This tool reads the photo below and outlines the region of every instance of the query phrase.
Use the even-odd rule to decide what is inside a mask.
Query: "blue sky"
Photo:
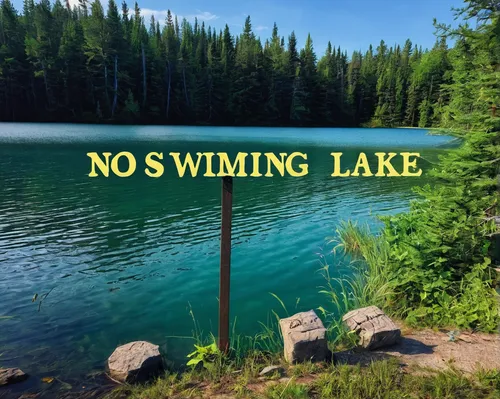
[[[308,33],[311,33],[315,50],[318,55],[323,55],[329,39],[335,47],[339,45],[350,53],[354,50],[366,50],[369,44],[377,45],[382,38],[390,45],[395,43],[402,44],[408,37],[414,43],[431,48],[435,40],[432,22],[434,17],[443,22],[453,23],[452,6],[459,7],[464,3],[460,0],[284,0],[145,0],[138,1],[148,24],[151,13],[163,22],[168,8],[176,15],[185,17],[192,21],[196,15],[199,20],[221,29],[227,23],[233,33],[240,33],[246,15],[250,14],[254,31],[263,39],[271,35],[273,23],[277,23],[280,35],[288,36],[294,29],[299,40],[299,45],[303,44]],[[14,0],[16,7],[21,10],[22,0]],[[129,5],[133,7],[133,1],[128,0]],[[79,0],[69,0],[74,4]],[[107,0],[100,0],[106,4]]]
[[[458,7],[463,4],[461,0],[289,0],[171,0],[167,2],[156,0],[140,0],[139,5],[149,13],[154,9],[157,16],[163,17],[165,7],[171,9],[175,14],[193,19],[193,15],[218,28],[223,28],[225,23],[229,25],[232,32],[240,32],[246,15],[250,14],[254,31],[262,38],[270,37],[272,31],[273,23],[277,23],[280,35],[288,36],[294,29],[301,45],[305,42],[306,34],[311,33],[316,53],[322,56],[329,40],[336,46],[339,45],[350,52],[358,49],[365,50],[370,43],[377,44],[383,38],[388,44],[403,43],[408,38],[424,47],[432,47],[435,40],[432,22],[434,17],[441,21],[449,23],[453,22],[452,6]]]

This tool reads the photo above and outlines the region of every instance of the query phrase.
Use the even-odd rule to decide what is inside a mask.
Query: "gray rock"
[[[284,369],[283,368],[279,366],[272,365],[264,368],[259,374],[259,376],[264,376],[269,375],[275,372],[279,372],[277,373],[282,374],[284,373]]]
[[[158,346],[145,341],[136,341],[118,347],[109,358],[107,364],[111,378],[121,382],[131,383],[140,382],[145,382],[150,378],[156,376],[162,371],[163,367],[162,357],[161,357]]]
[[[350,330],[355,332],[359,337],[358,345],[366,349],[370,350],[386,346],[390,346],[399,342],[401,337],[401,331],[395,324],[382,310],[375,306],[358,309],[350,312],[343,316],[343,322]]]
[[[308,361],[324,361],[332,356],[327,346],[326,331],[320,318],[316,315],[314,311],[310,310],[311,311],[298,313],[288,318],[280,319],[280,327],[282,332],[284,343],[284,355],[286,360],[291,363],[298,363]]]
[[[28,375],[21,370],[17,368],[0,368],[0,386],[4,386],[24,381],[28,378]]]

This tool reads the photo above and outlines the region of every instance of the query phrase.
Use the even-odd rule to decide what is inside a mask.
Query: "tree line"
[[[346,51],[329,43],[323,56],[318,59],[310,34],[300,50],[293,31],[287,38],[280,36],[275,23],[271,36],[263,43],[252,30],[250,17],[246,18],[243,30],[238,36],[231,33],[228,26],[219,31],[196,20],[193,25],[185,19],[179,22],[169,11],[163,25],[152,16],[148,25],[137,3],[132,11],[124,1],[120,11],[115,1],[110,0],[106,11],[99,0],[80,0],[79,6],[71,8],[69,2],[24,0],[22,14],[15,10],[10,0],[1,0],[0,27],[0,120],[5,121],[44,121],[232,125],[305,126],[356,126],[362,124],[377,126],[428,126],[452,124],[465,113],[472,115],[496,104],[498,96],[493,87],[484,92],[480,102],[462,89],[463,81],[474,79],[478,72],[477,49],[471,47],[466,37],[460,38],[452,50],[447,47],[445,35],[439,36],[433,49],[424,50],[408,41],[402,45],[388,46],[383,40],[376,48],[372,46],[365,52],[354,51],[349,57]],[[492,80],[485,85],[496,86]]]

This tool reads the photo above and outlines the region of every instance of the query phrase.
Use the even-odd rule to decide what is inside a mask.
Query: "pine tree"
[[[368,122],[374,113],[377,102],[376,88],[377,82],[377,62],[371,45],[363,58],[360,71],[360,100],[358,111],[358,123],[364,123]]]
[[[85,65],[85,58],[83,48],[85,43],[84,38],[83,29],[78,19],[70,18],[65,23],[58,54],[61,62],[63,64],[62,73],[64,89],[64,106],[68,111],[70,116],[82,116],[84,108],[87,105],[83,97],[75,94],[85,92],[86,88],[84,78],[86,74]]]
[[[361,110],[362,102],[361,73],[362,63],[363,65],[362,57],[359,52],[355,51],[352,56],[348,67],[347,76],[347,95],[346,99],[348,112],[354,124],[359,123],[360,116],[359,111]]]

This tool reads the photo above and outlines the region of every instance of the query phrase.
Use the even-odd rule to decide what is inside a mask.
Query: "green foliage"
[[[220,352],[214,340],[210,345],[204,346],[194,345],[196,350],[187,356],[191,359],[187,362],[187,366],[197,367],[201,363],[202,366],[208,369],[213,366],[216,359],[221,356]]]
[[[134,99],[133,94],[131,90],[129,90],[128,93],[127,99],[125,102],[123,111],[124,115],[124,119],[128,118],[129,119],[133,119],[138,117],[139,115],[140,108],[138,103]]]
[[[494,212],[499,200],[497,188],[498,161],[497,157],[500,152],[500,137],[496,134],[475,132],[464,135],[464,144],[458,149],[449,151],[441,160],[440,165],[430,172],[436,183],[415,189],[423,198],[413,202],[408,213],[383,217],[384,226],[379,236],[372,235],[367,227],[360,227],[350,222],[343,225],[337,231],[338,244],[334,250],[341,249],[350,256],[355,266],[354,277],[342,278],[337,287],[331,286],[324,292],[329,295],[339,314],[357,307],[372,304],[382,307],[391,313],[404,318],[410,325],[447,326],[451,325],[464,329],[475,329],[490,332],[497,330],[500,319],[498,297],[494,289],[494,271],[491,265],[490,242],[489,236],[496,228],[493,222],[487,220],[488,212]],[[339,297],[344,299],[339,305]]]
[[[475,375],[472,379],[453,369],[437,373],[405,373],[395,361],[384,360],[371,363],[368,367],[364,368],[357,366],[339,366],[328,373],[321,374],[314,384],[314,390],[319,398],[339,398],[356,399],[375,398],[398,399],[403,398],[450,399],[461,398],[465,399],[486,398],[498,398],[498,392],[495,388],[495,384],[498,384],[498,375],[494,373],[487,373]]]
[[[424,198],[411,204],[410,213],[384,218],[385,226],[382,236],[390,245],[389,259],[386,265],[390,272],[390,285],[395,294],[393,298],[395,308],[410,321],[434,325],[454,324],[461,327],[493,331],[499,322],[497,300],[492,284],[492,271],[489,253],[490,242],[488,235],[496,229],[492,222],[486,222],[487,210],[499,203],[496,179],[498,168],[494,159],[500,152],[499,135],[484,133],[471,133],[464,137],[465,143],[461,148],[451,151],[442,158],[440,166],[430,173],[438,180],[435,186],[428,185],[416,191]]]
[[[364,370],[359,366],[353,367],[341,366],[336,368],[329,373],[322,374],[315,383],[315,388],[319,394],[318,396],[324,398],[354,398],[358,399],[371,398],[400,398],[405,396],[399,396],[402,392],[398,389],[397,382],[400,378],[400,370],[393,362],[381,361],[382,362],[372,363]]]
[[[216,379],[223,375],[241,367],[245,364],[257,369],[273,359],[283,350],[283,342],[279,325],[279,317],[277,312],[272,310],[269,318],[266,323],[260,322],[262,328],[261,332],[253,336],[247,336],[239,334],[237,330],[237,319],[234,320],[230,336],[230,347],[227,353],[221,352],[218,348],[215,337],[211,334],[205,335],[201,329],[191,308],[189,312],[192,319],[194,328],[191,337],[183,337],[194,340],[194,351],[188,355],[189,360],[186,366],[191,366],[192,370],[203,370],[207,372],[207,376],[212,379]],[[289,315],[285,305],[277,295],[270,293],[280,304],[286,314]]]

